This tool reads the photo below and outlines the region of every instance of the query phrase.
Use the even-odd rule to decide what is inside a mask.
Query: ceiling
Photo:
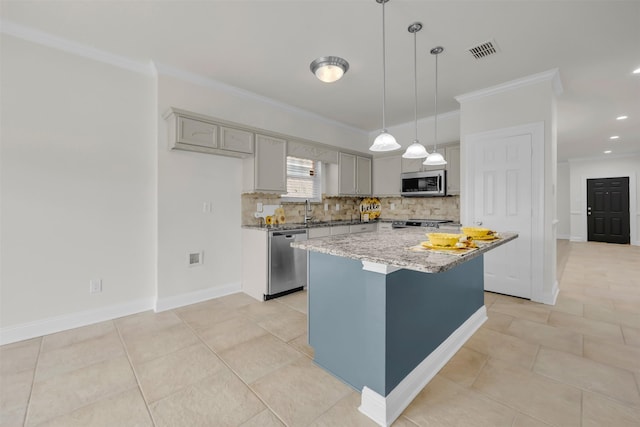
[[[150,61],[200,75],[318,115],[367,132],[381,129],[382,79],[382,6],[374,0],[220,1],[13,1],[1,0],[2,22],[20,25],[146,64]],[[446,49],[439,57],[439,114],[460,109],[453,97],[558,67],[564,91],[558,98],[558,159],[601,157],[604,150],[612,150],[611,156],[640,152],[640,74],[631,73],[640,66],[640,1],[424,1],[390,0],[386,5],[387,87],[386,126],[414,122],[414,63],[413,36],[406,28],[418,20],[424,27],[417,35],[418,118],[433,116],[434,58],[428,51],[439,44]],[[317,57],[331,55],[344,57],[351,67],[342,79],[332,84],[321,83],[309,70],[309,63]],[[495,40],[499,53],[476,61],[467,49],[489,40]],[[629,119],[617,121],[619,115],[627,115]],[[618,135],[614,143],[608,137]]]

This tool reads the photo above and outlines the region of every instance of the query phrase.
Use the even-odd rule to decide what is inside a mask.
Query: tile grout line
[[[44,340],[45,336],[40,337],[40,343],[37,356],[35,365],[33,369],[33,374],[29,394],[27,401],[27,405],[25,409],[25,412],[23,416],[23,426],[27,426],[28,416],[30,411],[31,405],[31,400],[33,395],[33,391],[35,384],[36,373],[39,363],[42,350],[44,344]]]
[[[112,320],[115,329],[125,352],[126,357],[136,381],[137,387],[142,397],[148,414],[150,419],[153,426],[157,425],[149,406],[148,402],[138,376],[127,347],[125,342],[122,336],[120,329],[114,320]]]
[[[260,396],[251,386],[242,379],[239,375],[222,357],[219,353],[209,346],[191,325],[181,317],[178,313],[174,313],[179,317],[182,322],[186,325],[203,345],[218,358],[223,365],[241,382],[245,385],[250,392],[279,420],[287,427],[287,424]],[[259,325],[249,316],[242,315],[244,318],[248,317],[250,321],[265,330],[268,334],[281,341],[278,337],[274,335],[269,331],[263,328]],[[287,366],[305,356],[303,353],[291,346],[296,351],[300,353],[301,357],[283,366]],[[179,390],[172,394],[163,398],[164,399],[177,393],[182,390]],[[253,417],[242,422],[245,423],[253,418]],[[258,415],[257,413],[254,417]]]

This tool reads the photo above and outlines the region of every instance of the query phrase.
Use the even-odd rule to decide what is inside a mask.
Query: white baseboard
[[[487,319],[486,308],[482,306],[401,381],[386,397],[382,396],[365,386],[362,391],[360,411],[381,426],[386,427],[392,424],[417,395]]]
[[[570,239],[568,239],[572,242],[586,242],[586,238],[585,238],[582,236],[570,236]]]
[[[47,318],[14,326],[0,328],[0,345],[7,344],[28,339],[97,323],[153,309],[153,298],[145,298],[128,302],[90,310],[57,316]]]
[[[240,283],[232,283],[223,285],[178,295],[160,298],[156,298],[154,309],[155,312],[160,312],[188,305],[193,304],[243,291]]]
[[[556,237],[556,239],[566,240],[570,240],[571,238],[571,236],[567,234],[557,234]]]

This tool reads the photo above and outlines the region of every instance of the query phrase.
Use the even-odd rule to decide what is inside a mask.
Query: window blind
[[[286,199],[301,199],[305,200],[307,199],[318,202],[321,202],[321,162],[289,156],[287,158],[287,194],[281,196]]]

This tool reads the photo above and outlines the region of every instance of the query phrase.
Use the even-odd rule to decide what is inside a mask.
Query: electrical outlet
[[[336,204],[336,211],[339,211],[340,209],[340,204],[338,204],[340,203]]]
[[[328,203],[325,203],[324,206],[324,211],[328,211],[329,210],[329,206]]]
[[[211,202],[203,202],[203,213],[211,213]]]
[[[390,209],[393,210],[395,210],[395,203],[391,203],[390,205]]]
[[[263,203],[259,203],[261,202],[257,203],[257,207],[256,211],[258,212],[262,212],[263,210]]]
[[[91,279],[90,282],[90,294],[101,293],[102,291],[102,283],[101,279]]]

